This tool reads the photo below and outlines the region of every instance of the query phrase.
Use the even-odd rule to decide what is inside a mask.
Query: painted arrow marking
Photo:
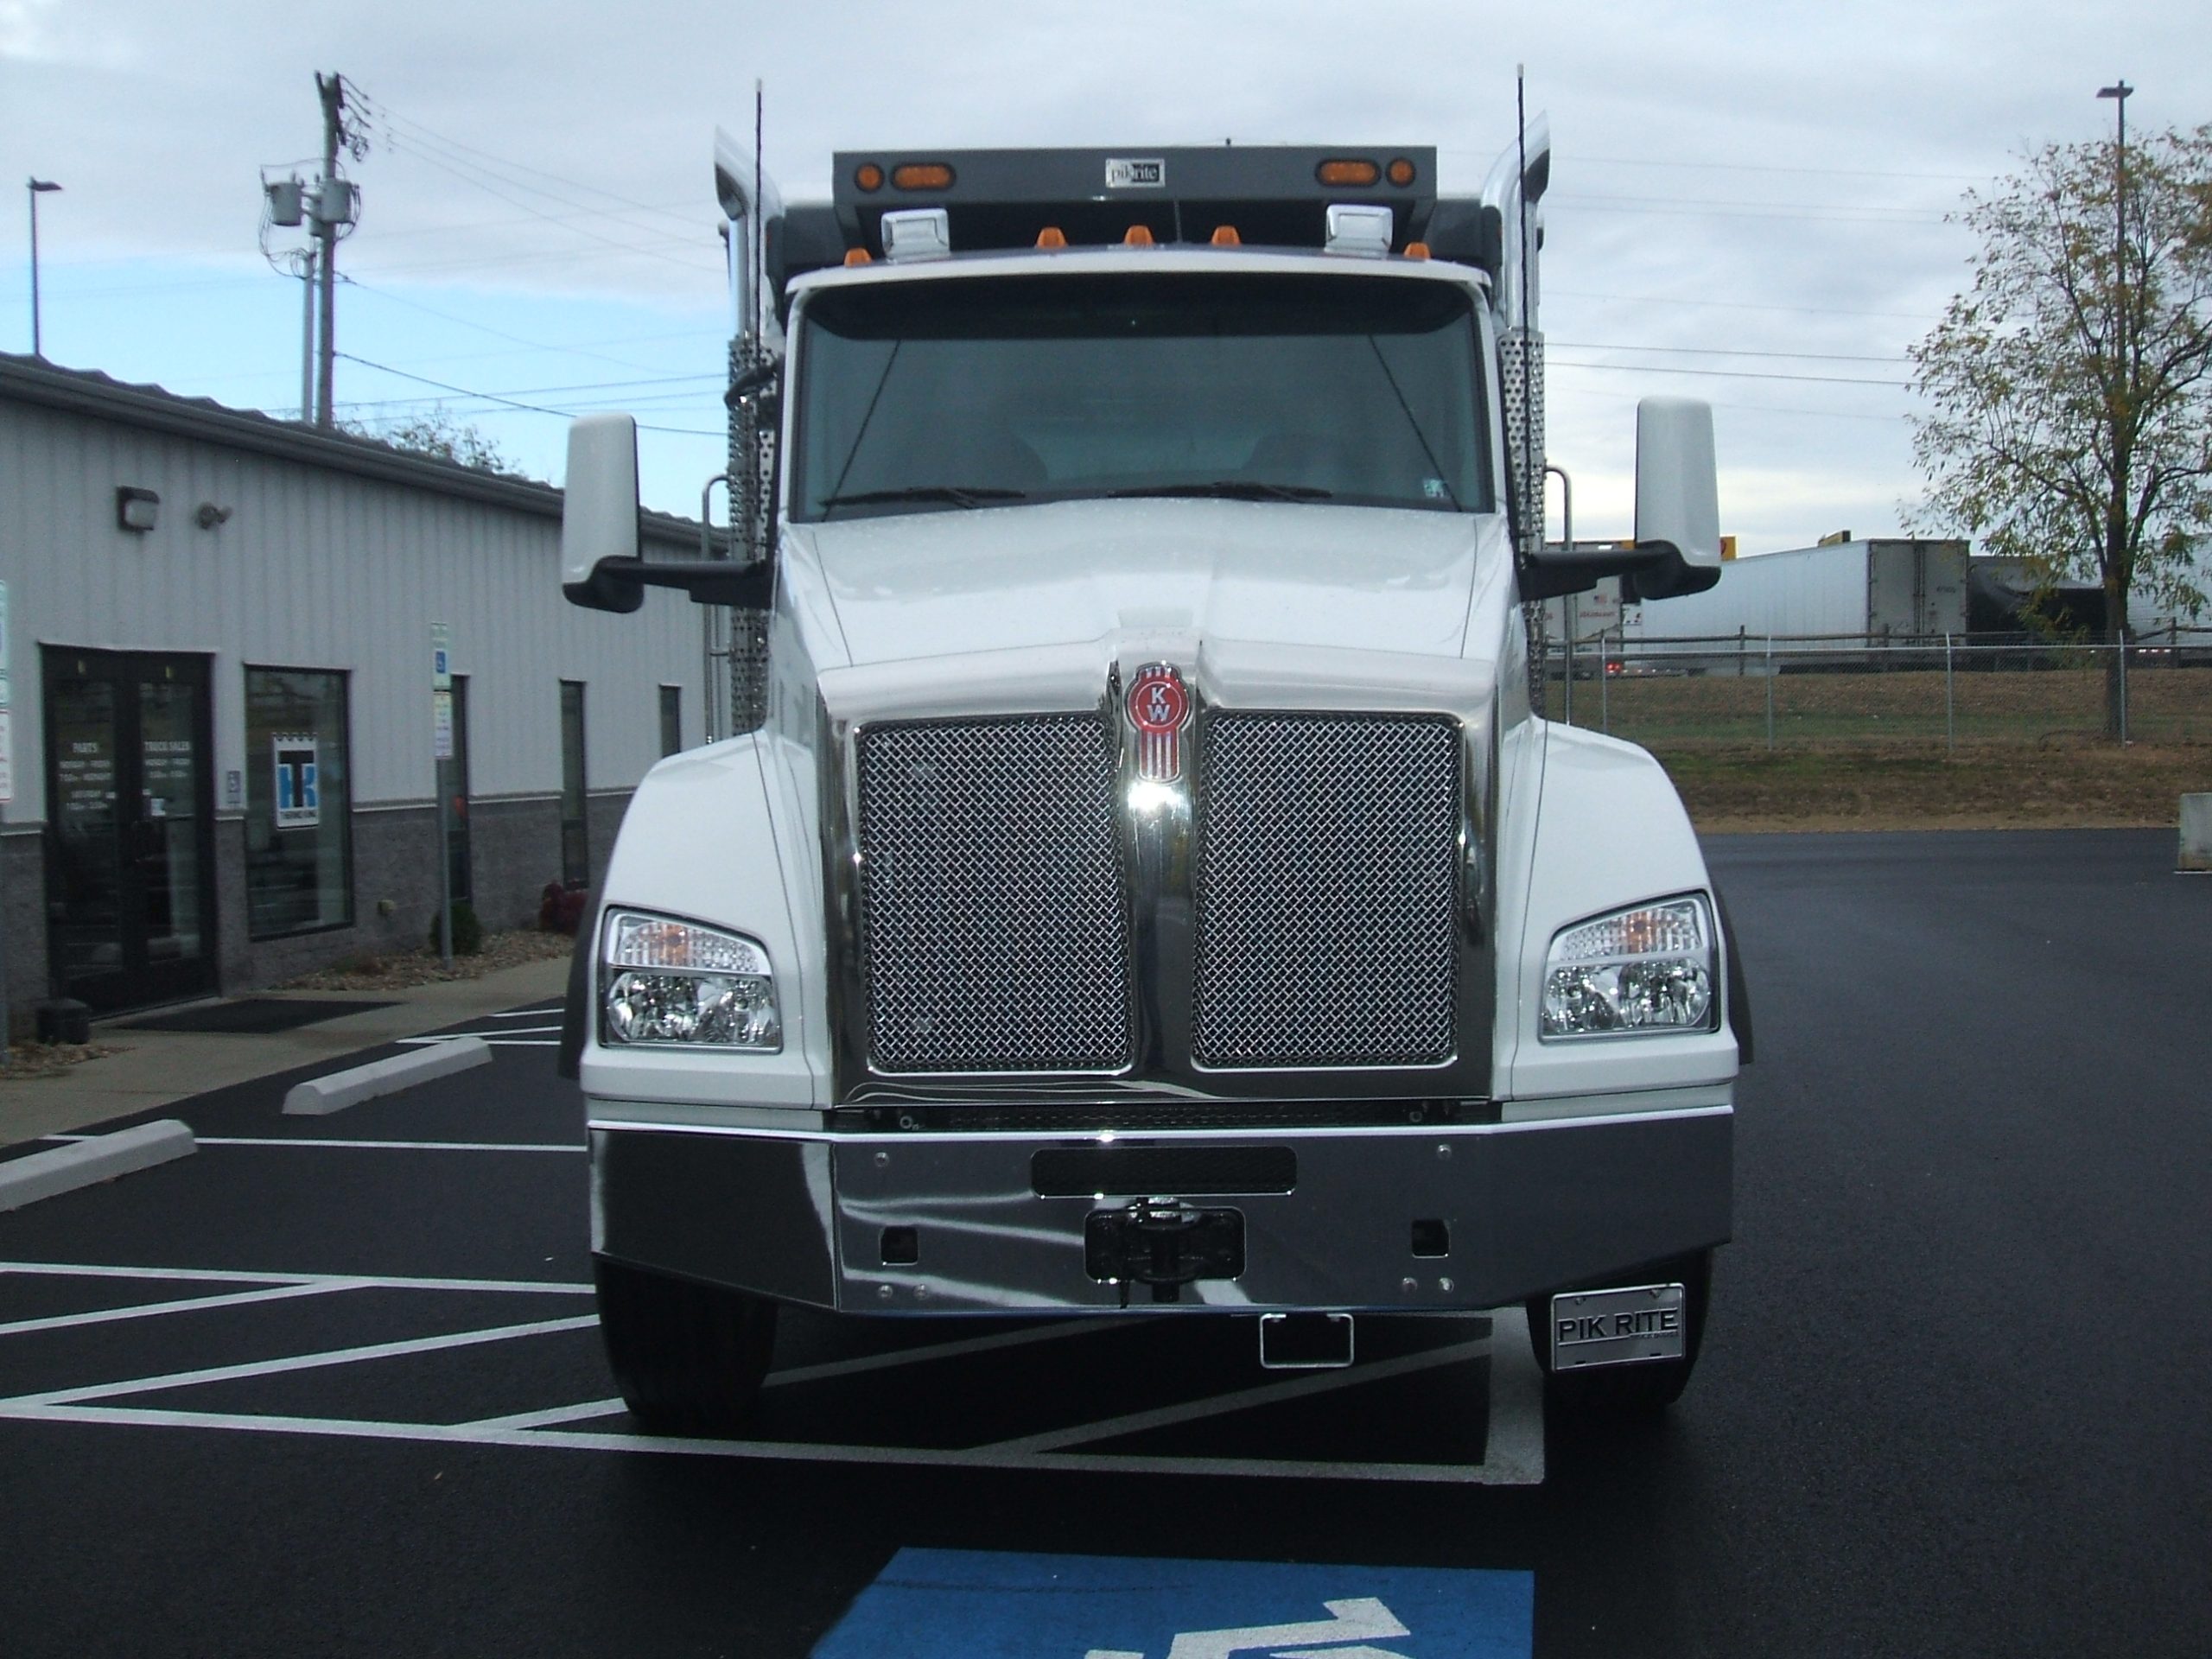
[[[1280,1649],[1310,1649],[1320,1645],[1326,1652],[1312,1653],[1309,1659],[1394,1659],[1376,1648],[1333,1645],[1404,1637],[1411,1632],[1377,1598],[1356,1598],[1323,1602],[1332,1617],[1328,1621],[1178,1634],[1166,1659],[1227,1659],[1236,1653],[1270,1651],[1279,1659],[1304,1659],[1304,1656],[1281,1653]],[[1091,1649],[1085,1659],[1144,1659],[1142,1655],[1122,1650]]]

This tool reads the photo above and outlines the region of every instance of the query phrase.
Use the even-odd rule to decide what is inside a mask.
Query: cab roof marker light
[[[880,221],[880,235],[887,258],[895,264],[948,257],[951,251],[948,211],[943,207],[885,212]]]
[[[1035,246],[1041,250],[1060,250],[1068,247],[1067,239],[1063,231],[1057,226],[1047,225],[1040,229],[1036,238]]]
[[[1325,250],[1330,252],[1363,257],[1382,257],[1389,254],[1395,224],[1391,209],[1379,206],[1339,203],[1329,205],[1325,211]]]
[[[910,162],[898,165],[892,171],[891,181],[895,188],[903,191],[939,191],[951,188],[955,181],[954,169],[948,164],[938,162],[920,163]]]
[[[873,263],[873,257],[865,248],[855,247],[848,250],[842,263],[848,267],[865,266]]]
[[[1241,246],[1241,236],[1234,226],[1224,224],[1216,227],[1210,239],[1211,246]]]
[[[1432,251],[1427,243],[1417,240],[1409,243],[1402,251],[1405,257],[1419,260],[1427,260],[1432,257]]]
[[[1154,245],[1154,239],[1147,226],[1141,223],[1130,225],[1120,245],[1127,247],[1149,247]]]
[[[1382,170],[1374,161],[1360,159],[1331,159],[1320,162],[1315,170],[1317,181],[1325,186],[1358,188],[1372,187],[1381,180]]]
[[[1386,170],[1386,175],[1392,185],[1402,188],[1409,186],[1415,181],[1416,170],[1414,164],[1408,158],[1398,157],[1389,162]]]
[[[863,163],[855,168],[853,175],[855,186],[862,192],[873,193],[880,189],[885,181],[885,175],[880,166],[872,162]]]

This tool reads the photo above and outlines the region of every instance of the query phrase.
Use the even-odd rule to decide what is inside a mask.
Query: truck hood
[[[836,629],[846,662],[859,665],[927,657],[1084,642],[1119,631],[1185,630],[1207,638],[1457,657],[1462,649],[1478,557],[1504,557],[1503,537],[1495,519],[1440,512],[1213,500],[1086,500],[786,526],[782,576],[795,609]]]

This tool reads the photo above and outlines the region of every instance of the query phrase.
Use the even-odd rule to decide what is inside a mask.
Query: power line
[[[1786,211],[1762,207],[1739,209],[1721,206],[1670,206],[1657,199],[1591,197],[1560,193],[1546,199],[1563,206],[1585,207],[1598,213],[1633,213],[1662,216],[1773,219],[1824,223],[1853,223],[1940,227],[1947,222],[1944,215],[1930,212],[1913,215],[1906,210],[1882,213],[1842,208],[1834,211]]]
[[[530,404],[496,394],[478,391],[369,360],[350,353],[340,353],[334,354],[355,364],[429,386],[461,397],[477,399],[518,410],[571,419],[575,411]],[[640,429],[683,435],[704,437],[720,437],[725,435],[716,431],[656,426],[640,423]]]
[[[651,372],[653,366],[583,349],[551,346],[368,285],[349,278],[355,287],[378,298],[521,346],[542,351],[587,357],[620,366]]]
[[[1884,356],[1726,348],[1650,346],[1609,342],[1581,342],[1554,340],[1548,345],[1565,349],[1588,349],[1656,353],[1844,362],[1904,364],[1912,360],[1908,357],[1890,355]]]
[[[429,143],[481,159],[509,172],[524,172],[622,204],[631,209],[666,217],[681,217],[671,208],[642,202],[606,188],[505,157],[442,134],[409,117],[402,116],[371,99],[371,106],[391,137],[394,125],[410,129]],[[501,181],[559,200],[559,194],[504,176]],[[480,168],[496,177],[502,176],[488,167]]]
[[[658,259],[689,270],[720,273],[719,266],[688,260],[642,245],[625,243],[550,214],[502,188],[421,150],[410,149],[388,136],[389,146],[515,206],[532,217],[609,247],[641,257]]]
[[[1935,315],[1850,309],[1838,307],[1790,306],[1768,303],[1682,297],[1624,296],[1548,286],[1545,292],[1551,296],[1595,300],[1627,304],[1662,306],[1691,306],[1715,308],[1771,311],[1823,316],[1857,316],[1931,323],[1938,320]]]
[[[1897,390],[1907,390],[1910,383],[1847,377],[1786,373],[1767,371],[1737,371],[1656,365],[1572,362],[1549,358],[1547,366],[1592,371],[1774,380],[1868,386]]]

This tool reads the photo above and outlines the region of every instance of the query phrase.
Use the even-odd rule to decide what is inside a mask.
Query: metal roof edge
[[[99,372],[62,368],[40,359],[0,353],[0,398],[116,422],[148,430],[184,436],[377,480],[404,485],[555,519],[562,517],[563,492],[549,483],[501,474],[401,448],[372,438],[302,425],[149,386],[121,382]],[[640,513],[640,532],[657,542],[696,548],[701,531],[697,521],[644,509]]]

